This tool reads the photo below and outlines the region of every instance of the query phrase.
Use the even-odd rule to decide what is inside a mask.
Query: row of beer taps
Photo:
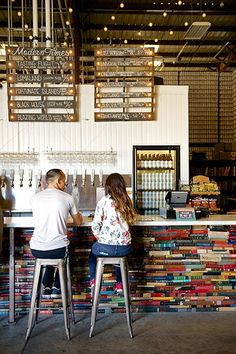
[[[7,171],[4,169],[2,169],[0,177],[0,188],[2,188],[6,187],[7,183]],[[10,187],[14,188],[15,184],[15,177],[16,173],[15,169],[10,169],[9,174]],[[24,181],[24,177],[25,173],[24,169],[19,169],[18,173],[19,175],[19,186],[22,187],[23,187]],[[28,182],[29,182],[28,186],[31,187],[32,187],[33,183],[33,171],[34,170],[30,169],[28,171]],[[38,187],[40,187],[41,186],[42,172],[40,169],[37,176],[36,176]]]
[[[7,173],[6,169],[2,169],[0,177],[0,188],[2,188],[6,187],[7,181]],[[15,169],[10,169],[9,174],[9,179],[10,187],[14,188],[15,184],[15,177],[16,173]],[[23,169],[19,169],[18,173],[19,177],[19,186],[23,188],[25,176],[25,170]],[[36,185],[39,189],[42,185],[42,170],[38,170],[37,174],[36,175]],[[28,172],[28,186],[31,187],[33,186],[33,182],[34,174],[33,169],[29,169]],[[78,177],[77,170],[74,170],[72,176],[72,184],[74,187],[78,187]],[[84,169],[81,176],[82,181],[81,183],[81,187],[85,187],[88,176],[87,171]],[[91,186],[95,186],[95,169],[92,169],[90,175],[90,182]],[[99,187],[103,187],[103,170],[100,170],[98,175],[99,183]],[[66,180],[66,186],[68,186],[69,182],[69,170],[65,170]]]

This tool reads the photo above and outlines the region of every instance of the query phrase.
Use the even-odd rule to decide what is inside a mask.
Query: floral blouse
[[[129,227],[126,221],[124,221],[120,213],[116,211],[115,207],[115,203],[110,195],[106,195],[98,202],[96,208],[94,218],[92,224],[92,231],[94,235],[97,239],[99,243],[114,245],[127,245],[131,243],[131,235],[129,231]]]

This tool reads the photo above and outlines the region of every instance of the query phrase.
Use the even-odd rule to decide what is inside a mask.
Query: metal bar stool
[[[69,258],[67,256],[66,260],[62,259],[41,259],[37,258],[35,264],[35,270],[33,284],[30,309],[29,311],[28,324],[25,340],[28,340],[34,326],[38,321],[38,317],[41,303],[42,289],[42,280],[45,269],[47,265],[57,267],[59,271],[60,285],[61,285],[62,303],[64,316],[65,330],[69,341],[70,339],[70,316],[74,324],[75,320],[72,299],[71,281],[70,274]]]
[[[104,265],[111,264],[120,266],[124,294],[126,313],[129,334],[132,339],[133,337],[131,313],[130,293],[129,289],[128,272],[128,266],[127,257],[117,257],[97,257],[97,263],[95,281],[95,285],[94,289],[92,309],[91,318],[91,324],[89,336],[91,339],[94,328],[96,320],[98,306],[99,304],[99,298],[102,279],[104,269]]]

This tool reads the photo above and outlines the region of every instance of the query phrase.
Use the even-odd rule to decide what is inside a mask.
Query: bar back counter
[[[230,215],[213,215],[208,218],[201,219],[196,221],[185,221],[167,220],[157,216],[138,216],[136,223],[131,228],[133,239],[133,253],[129,257],[129,275],[131,291],[132,308],[133,312],[168,311],[174,312],[185,311],[236,311],[236,216]],[[9,315],[9,322],[14,322],[16,316],[27,314],[29,309],[34,267],[34,258],[30,255],[29,242],[33,229],[33,221],[31,217],[7,217],[4,221],[4,253],[0,261],[0,315]],[[75,227],[68,221],[69,237],[73,247],[72,266],[72,285],[74,308],[77,313],[91,310],[91,298],[89,286],[88,256],[94,239],[91,230],[91,219],[85,218],[84,224],[79,227]],[[113,287],[115,280],[114,271],[112,267],[105,272],[102,288],[102,297],[100,303],[100,311],[117,312],[124,312],[124,297],[115,294]],[[61,306],[60,297],[45,296],[42,303],[44,313],[61,312]]]

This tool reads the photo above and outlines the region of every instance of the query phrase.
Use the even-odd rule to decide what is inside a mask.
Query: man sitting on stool
[[[66,176],[60,169],[52,169],[47,172],[45,177],[48,188],[34,195],[31,200],[34,223],[34,231],[30,243],[31,252],[34,257],[44,259],[62,259],[67,257],[69,241],[67,235],[67,226],[66,224],[69,214],[72,216],[74,223],[78,226],[84,221],[72,196],[64,192]],[[56,294],[60,294],[60,284],[58,270],[56,270],[55,278],[54,275],[55,270],[53,266],[47,266],[43,281],[45,295]]]

